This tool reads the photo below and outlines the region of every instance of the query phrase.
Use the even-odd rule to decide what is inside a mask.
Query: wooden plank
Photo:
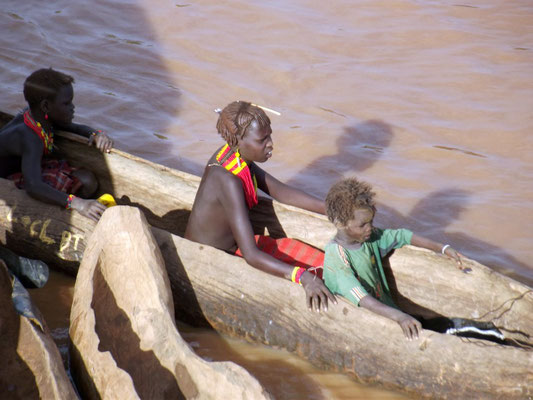
[[[509,335],[521,340],[526,337],[519,332],[533,332],[533,315],[529,313],[522,314],[525,300],[512,303],[511,310],[504,312],[511,304],[512,300],[518,298],[528,291],[528,287],[470,260],[465,260],[465,264],[473,268],[473,273],[465,274],[456,269],[453,263],[446,258],[421,249],[409,257],[390,257],[389,279],[396,288],[399,302],[403,309],[413,314],[442,315],[467,318],[498,318],[496,322],[510,330]],[[81,259],[86,242],[94,227],[94,223],[76,213],[30,199],[24,192],[16,189],[11,183],[4,180],[0,186],[3,200],[0,204],[0,217],[4,222],[0,224],[0,239],[15,250],[57,265],[67,273],[75,274],[78,263]],[[326,231],[326,221],[312,213],[301,212],[280,206],[274,209],[279,221],[289,220],[298,221],[297,225],[307,227],[315,226],[318,233]],[[177,191],[174,195],[192,190],[191,179],[182,179],[170,170],[165,187],[171,187]],[[145,204],[140,209],[146,209],[148,204],[142,197],[147,190],[143,190],[140,181],[136,184],[135,204]],[[298,231],[282,225],[284,232],[294,232],[296,237],[304,239],[309,229]],[[151,169],[152,178],[147,178],[147,182],[153,182],[159,171]],[[131,175],[138,176],[133,164],[127,169]],[[148,208],[148,215],[154,217],[157,213]],[[119,157],[129,163],[132,159]],[[164,205],[159,205],[156,209],[161,210]],[[117,176],[113,182],[120,182]],[[515,313],[523,316],[517,319]],[[161,221],[155,217],[154,222]],[[401,254],[404,249],[395,253]],[[152,203],[156,202],[154,195]]]

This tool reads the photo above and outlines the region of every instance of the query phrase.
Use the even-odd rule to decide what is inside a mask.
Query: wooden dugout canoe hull
[[[165,263],[151,230],[141,211],[133,207],[121,206],[112,208],[105,213],[90,237],[77,275],[70,318],[71,362],[73,376],[84,399],[200,399],[271,400],[270,396],[257,380],[241,367],[231,362],[209,362],[200,358],[184,340],[176,328],[173,299]],[[125,281],[124,276],[132,277]]]
[[[206,321],[217,330],[292,351],[323,368],[342,371],[365,383],[380,383],[387,387],[426,397],[455,398],[473,397],[490,398],[524,398],[533,394],[533,352],[525,349],[472,340],[425,331],[419,341],[405,341],[397,324],[342,301],[327,312],[317,315],[306,310],[303,289],[250,267],[242,260],[215,249],[181,238],[200,178],[153,163],[116,150],[106,156],[73,140],[57,139],[58,145],[74,156],[70,159],[74,165],[87,167],[96,173],[103,192],[113,193],[119,204],[137,205],[144,211],[164,256],[173,291],[177,317],[190,322]],[[474,271],[466,275],[456,269],[453,263],[440,256],[407,245],[389,257],[391,279],[399,295],[398,302],[407,312],[488,320],[505,329],[506,335],[527,344],[533,344],[533,294],[530,288],[473,261],[465,261]],[[47,261],[70,273],[75,274],[88,237],[94,228],[94,223],[76,213],[34,201],[3,179],[0,183],[0,241],[12,249]],[[297,238],[321,248],[333,234],[333,228],[324,217],[263,199],[252,215],[255,231]]]

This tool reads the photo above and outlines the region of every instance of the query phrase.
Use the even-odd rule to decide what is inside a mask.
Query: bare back
[[[42,156],[42,144],[39,139],[24,123],[22,114],[19,114],[0,130],[0,177],[4,178],[11,174],[21,170],[21,160],[25,153],[29,153],[33,157],[37,157],[37,162],[40,166],[40,156]]]

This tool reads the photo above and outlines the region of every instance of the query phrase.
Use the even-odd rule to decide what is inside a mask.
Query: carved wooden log
[[[147,223],[138,208],[124,207],[114,207],[105,212],[89,240],[77,278],[71,314],[70,335],[73,349],[72,370],[84,398],[133,399],[138,398],[147,399],[166,398],[181,399],[266,399],[270,398],[255,378],[242,368],[231,362],[206,362],[196,355],[178,333],[174,320],[174,308],[164,261]]]
[[[69,400],[78,398],[65,371],[60,354],[46,326],[43,324],[44,330],[35,325],[27,318],[20,315],[15,311],[11,297],[12,291],[12,284],[4,262],[0,259],[0,335],[2,343],[0,349],[0,398],[5,399],[17,398],[22,399],[46,399]]]
[[[307,311],[303,290],[299,287],[250,267],[241,259],[154,228],[153,230],[166,262],[176,304],[188,304],[187,308],[176,308],[178,318],[197,320],[203,318],[218,330],[294,352],[323,368],[336,369],[367,383],[380,383],[390,388],[429,397],[444,398],[493,398],[498,399],[523,398],[533,394],[533,352],[529,350],[424,331],[419,340],[410,342],[405,340],[398,324],[341,300],[326,313],[317,314]],[[472,263],[475,271],[470,284],[475,284],[485,278],[490,277],[479,293],[470,290],[464,295],[472,297],[453,303],[465,306],[454,310],[455,316],[470,317],[474,314],[487,312],[499,306],[492,294],[484,301],[485,289],[500,290],[503,282]],[[533,307],[533,293],[515,285],[506,295],[516,296],[515,306],[502,307],[514,316],[505,321],[526,335],[531,334],[531,311]],[[423,262],[442,263],[438,256],[413,248],[404,248],[392,257],[391,264],[403,264],[403,273],[410,271],[424,274]],[[450,262],[444,269],[452,285],[463,278]],[[445,282],[435,283],[435,289],[450,289]],[[434,299],[432,304],[438,307],[443,297]],[[417,285],[424,285],[418,277]]]
[[[71,275],[76,275],[85,248],[86,242],[96,223],[78,213],[63,209],[57,206],[40,202],[29,197],[25,191],[17,189],[11,181],[0,179],[0,243],[14,251],[30,258],[40,259],[54,266]]]

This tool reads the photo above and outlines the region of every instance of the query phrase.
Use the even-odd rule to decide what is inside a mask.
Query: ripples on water
[[[383,226],[405,226],[434,239],[449,242],[466,255],[531,284],[533,280],[532,212],[533,90],[533,4],[527,0],[505,2],[490,0],[469,3],[405,0],[356,1],[338,0],[334,4],[315,1],[224,2],[112,1],[62,1],[39,3],[3,0],[0,18],[2,29],[0,75],[2,87],[1,110],[15,112],[24,105],[21,90],[24,78],[38,67],[52,66],[76,76],[77,122],[90,123],[113,134],[119,148],[169,166],[200,174],[208,156],[221,142],[215,131],[216,114],[212,110],[237,99],[250,100],[282,112],[281,116],[272,116],[276,152],[265,168],[279,178],[323,197],[334,180],[354,174],[373,183],[380,203],[378,221]]]

